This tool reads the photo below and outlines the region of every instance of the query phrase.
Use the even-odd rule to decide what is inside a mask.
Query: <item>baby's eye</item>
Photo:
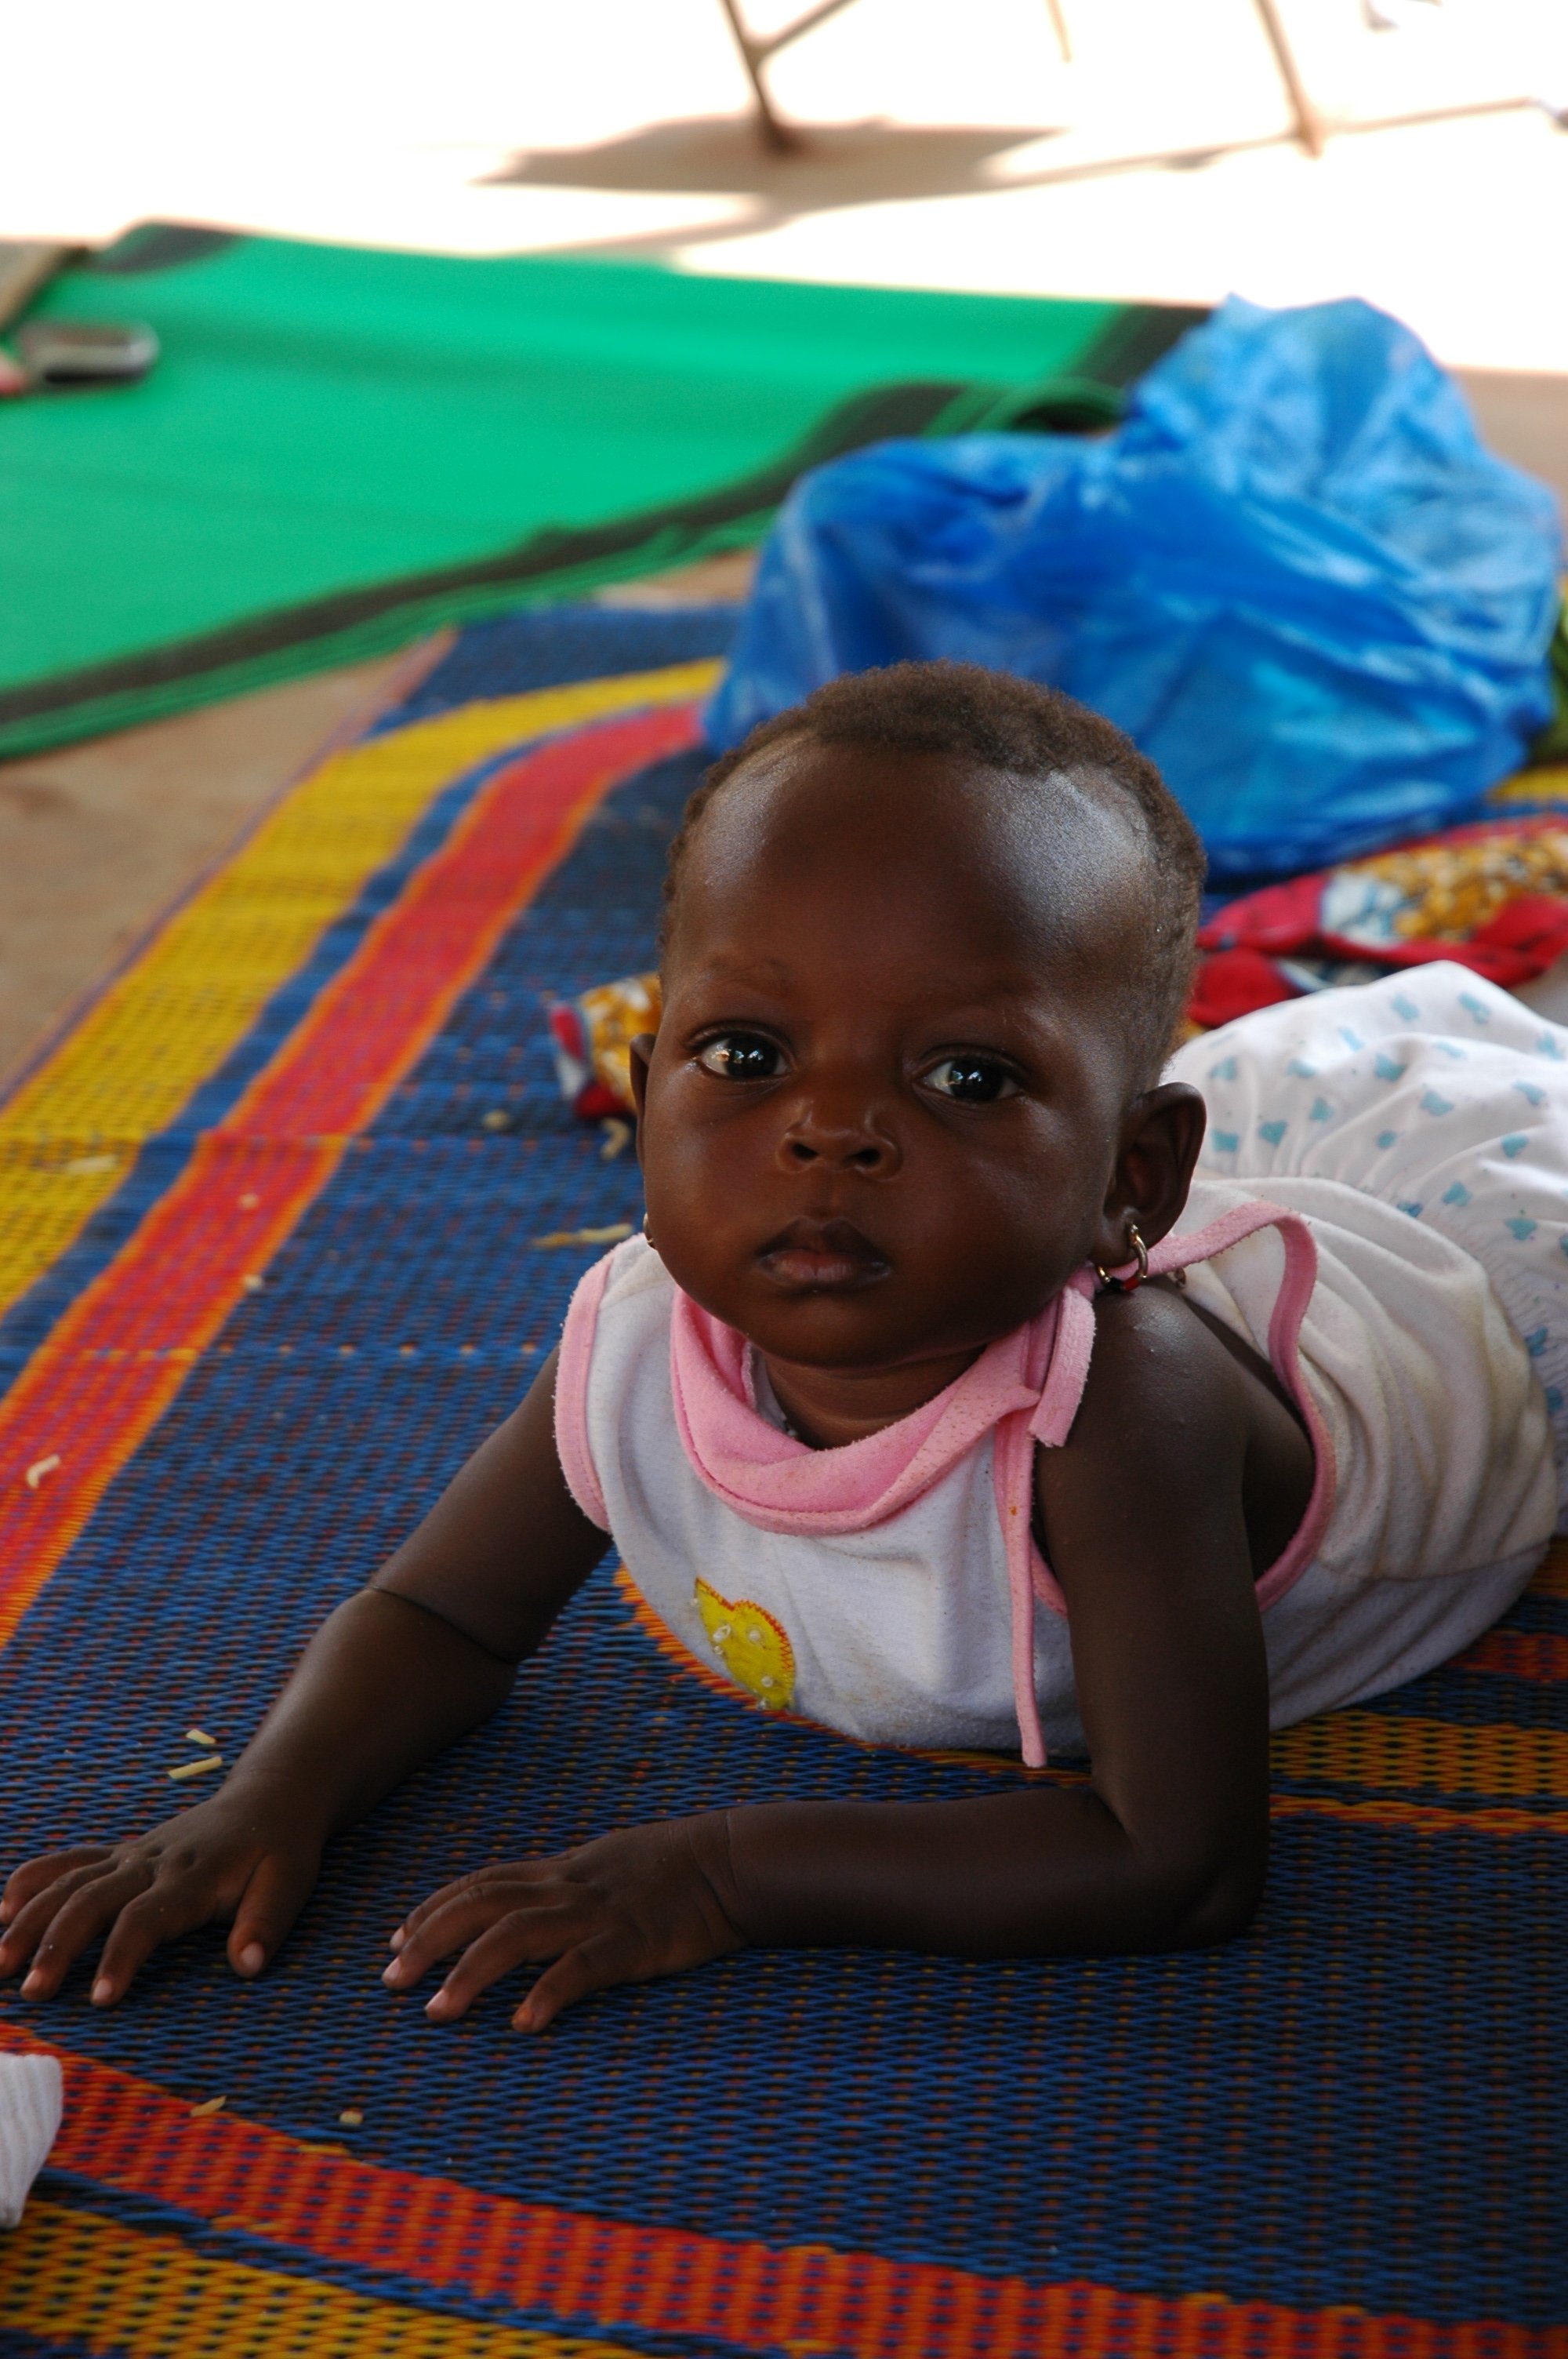
[[[954,1100],[970,1103],[987,1103],[1018,1093],[1018,1083],[999,1062],[980,1056],[967,1054],[946,1058],[923,1076],[925,1085]]]
[[[708,1041],[697,1053],[697,1061],[702,1069],[721,1078],[749,1081],[773,1078],[781,1068],[781,1052],[774,1043],[762,1036],[734,1031]]]

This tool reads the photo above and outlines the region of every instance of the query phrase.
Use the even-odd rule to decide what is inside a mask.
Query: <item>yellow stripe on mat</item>
[[[1346,1711],[1306,1721],[1276,1735],[1271,1747],[1274,1768],[1286,1776],[1326,1779],[1343,1785],[1499,1798],[1568,1796],[1568,1733],[1494,1723],[1472,1724]]]
[[[621,711],[697,697],[712,687],[720,666],[703,661],[478,702],[334,753],[299,782],[225,865],[171,918],[131,968],[115,981],[0,1114],[0,1312],[16,1299],[62,1252],[124,1177],[141,1145],[172,1121],[193,1091],[221,1067],[281,984],[308,961],[327,927],[354,902],[373,873],[395,853],[437,795],[471,768],[509,747]]]
[[[0,2243],[0,2317],[12,2331],[115,2359],[292,2359],[292,2354],[331,2354],[334,2359],[640,2359],[624,2346],[552,2332],[500,2327],[355,2293],[316,2280],[199,2255],[178,2238],[129,2229],[103,2216],[34,2199],[18,2227]]]

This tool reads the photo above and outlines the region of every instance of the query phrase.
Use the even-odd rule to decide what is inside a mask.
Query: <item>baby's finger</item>
[[[59,1875],[19,1911],[0,1941],[0,1958],[4,1958],[5,1973],[21,1969],[33,1955],[71,1897],[85,1886],[114,1871],[86,1862]]]
[[[106,1940],[90,1996],[95,2006],[111,2006],[122,1996],[138,1970],[157,1946],[210,1921],[216,1911],[211,1880],[193,1876],[162,1878],[121,1908]]]
[[[402,1952],[414,1934],[431,1920],[437,1914],[461,1897],[472,1881],[471,1877],[464,1876],[439,1887],[411,1909],[389,1937],[388,1946],[396,1953]]]
[[[536,1860],[509,1863],[503,1870],[490,1868],[474,1871],[438,1888],[412,1909],[391,1935],[388,1945],[400,1953],[413,1936],[440,1910],[481,1890],[493,1893],[503,1882],[509,1896],[506,1906],[512,1905],[513,1886],[552,1877],[558,1864],[550,1857]]]
[[[0,1925],[9,1926],[23,1908],[60,1876],[80,1866],[105,1864],[113,1855],[113,1846],[97,1844],[78,1846],[63,1852],[40,1856],[18,1866],[7,1880],[0,1902]]]
[[[595,1935],[566,1951],[538,1979],[513,2016],[514,2028],[531,2032],[540,2032],[564,2010],[588,1995],[628,1981],[643,1979],[621,1934],[609,1931]]]
[[[22,1970],[33,1953],[34,1950],[67,1897],[85,1880],[98,1871],[85,1864],[57,1877],[23,1905],[0,1938],[0,1978]]]
[[[557,1957],[579,1940],[584,1928],[581,1908],[568,1905],[518,1910],[484,1932],[467,1948],[440,1987],[427,2004],[427,2014],[437,2022],[458,2020],[481,1993],[518,1965]]]
[[[262,1972],[292,1927],[315,1885],[318,1864],[315,1859],[272,1854],[263,1859],[253,1875],[239,1903],[226,1949],[234,1973],[250,1979]]]
[[[439,1960],[453,1955],[525,1901],[525,1895],[509,1876],[492,1875],[460,1880],[438,1907],[434,1896],[429,1909],[411,1930],[382,1977],[393,1988],[408,1987]]]
[[[77,1958],[114,1919],[118,1910],[143,1888],[152,1871],[144,1864],[128,1863],[103,1871],[83,1866],[43,1894],[17,1919],[13,1931],[26,1941],[32,1962],[20,1988],[24,1999],[47,1999],[54,1995]]]

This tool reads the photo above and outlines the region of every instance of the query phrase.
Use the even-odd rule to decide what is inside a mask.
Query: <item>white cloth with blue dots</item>
[[[1321,1180],[1359,1191],[1460,1247],[1480,1264],[1538,1378],[1552,1425],[1560,1506],[1568,1508],[1568,1032],[1463,968],[1442,961],[1369,984],[1320,992],[1259,1011],[1185,1045],[1168,1072],[1200,1088],[1210,1111],[1199,1176],[1242,1183],[1252,1195],[1286,1199],[1281,1183]],[[1457,1416],[1473,1418],[1490,1371],[1458,1362],[1447,1371]],[[1400,1317],[1398,1283],[1385,1288],[1390,1317]]]

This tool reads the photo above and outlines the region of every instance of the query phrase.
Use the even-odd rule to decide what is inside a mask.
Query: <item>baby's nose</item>
[[[784,1159],[795,1169],[821,1161],[838,1169],[853,1170],[871,1176],[884,1176],[895,1169],[899,1158],[895,1144],[872,1119],[855,1121],[834,1120],[808,1111],[790,1125],[783,1140]]]

